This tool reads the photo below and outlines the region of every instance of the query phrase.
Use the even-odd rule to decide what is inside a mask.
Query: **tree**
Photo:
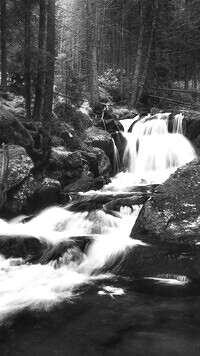
[[[86,12],[87,14],[87,35],[86,39],[87,57],[87,86],[88,96],[91,107],[96,107],[99,103],[99,90],[98,85],[97,62],[97,12],[96,1],[94,0],[87,0]]]
[[[37,74],[35,90],[35,98],[33,116],[33,120],[41,120],[42,109],[43,99],[44,90],[45,70],[45,55],[46,33],[46,27],[47,7],[46,0],[40,0],[39,2],[40,6],[39,25],[39,34],[38,49],[37,70]]]
[[[151,27],[149,41],[147,50],[146,57],[143,67],[142,74],[140,80],[139,89],[137,97],[137,102],[140,100],[143,90],[145,82],[147,75],[148,67],[150,59],[153,42],[156,26],[158,14],[158,0],[153,0],[153,14]]]
[[[53,96],[54,74],[55,52],[55,0],[47,0],[47,47],[46,60],[45,67],[46,65],[45,77],[44,98],[43,115],[42,120],[44,133],[43,144],[43,151],[45,155],[48,155],[50,150],[50,139],[52,120],[52,114]]]
[[[6,0],[1,0],[1,87],[2,91],[6,91],[7,83],[7,57],[6,38],[7,34],[6,25],[7,21],[6,16]]]
[[[137,97],[139,88],[139,82],[141,70],[142,62],[143,51],[144,33],[145,29],[144,18],[144,0],[141,0],[140,3],[140,31],[139,35],[137,52],[136,56],[136,60],[134,64],[135,70],[134,68],[134,72],[132,84],[132,91],[129,106],[131,107],[135,107],[137,101]]]
[[[30,76],[31,69],[31,54],[30,56],[31,50],[31,42],[30,44],[31,38],[31,34],[30,30],[31,26],[31,0],[25,0],[25,91],[26,107],[27,119],[30,120],[31,118],[31,74]]]

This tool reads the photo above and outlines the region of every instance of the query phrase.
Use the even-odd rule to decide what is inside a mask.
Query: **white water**
[[[123,162],[123,166],[126,167],[126,172],[120,173],[114,178],[111,184],[104,188],[106,190],[118,191],[125,190],[130,190],[135,185],[161,183],[167,179],[177,168],[191,161],[196,158],[195,150],[187,138],[182,134],[183,130],[182,128],[183,114],[175,115],[173,129],[173,133],[168,133],[168,121],[169,113],[158,113],[156,118],[152,119],[148,116],[135,123],[132,129],[132,132],[125,132],[124,135],[127,140],[127,144],[124,155]]]
[[[8,223],[0,219],[0,228],[1,234],[0,239],[6,240],[6,236],[14,236],[19,241],[29,235],[33,236],[50,247],[56,246],[63,241],[76,241],[75,236],[88,236],[91,240],[89,247],[82,253],[75,244],[57,260],[52,260],[45,264],[32,264],[21,258],[11,258],[7,259],[0,255],[0,324],[9,317],[27,308],[32,310],[49,309],[56,304],[66,300],[70,301],[79,296],[81,285],[93,283],[99,279],[105,278],[109,279],[113,277],[108,274],[100,274],[101,269],[115,260],[117,256],[125,256],[127,249],[133,248],[142,242],[128,238],[140,208],[136,207],[132,210],[126,207],[114,216],[99,210],[75,213],[59,207],[46,210],[24,225],[19,217]],[[136,122],[131,133],[125,133],[127,140],[127,146],[124,157],[124,163],[129,170],[125,173],[119,173],[114,179],[111,185],[107,185],[106,190],[120,190],[125,191],[135,184],[145,184],[164,180],[179,166],[195,158],[195,153],[191,145],[180,132],[177,124],[177,133],[169,134],[167,130],[168,114],[160,114],[156,120],[143,119],[142,122]],[[111,286],[107,286],[98,294],[123,295],[123,290],[116,290]]]
[[[174,118],[173,129],[173,133],[178,133],[183,134],[183,120],[184,116],[181,112],[180,114],[176,114]]]
[[[117,147],[113,138],[112,137],[113,147],[113,170],[115,174],[119,172],[120,170],[120,158],[119,153]]]
[[[54,246],[63,241],[70,241],[70,237],[86,235],[90,236],[93,240],[85,254],[78,251],[76,259],[74,253],[66,253],[57,261],[50,261],[47,265],[35,264],[30,264],[21,258],[12,258],[6,259],[0,254],[0,324],[7,318],[25,309],[37,310],[42,309],[49,310],[52,306],[65,300],[70,301],[79,296],[79,289],[81,285],[94,282],[99,279],[106,278],[111,278],[110,274],[102,275],[98,273],[95,276],[95,271],[99,269],[116,258],[120,254],[124,254],[127,248],[133,248],[142,242],[129,238],[130,231],[138,214],[139,209],[137,206],[133,212],[127,208],[123,208],[116,218],[99,210],[89,213],[73,213],[63,208],[55,207],[46,210],[26,224],[14,221],[9,223],[0,219],[1,234],[10,235],[14,235],[17,240],[30,233],[41,241]]]

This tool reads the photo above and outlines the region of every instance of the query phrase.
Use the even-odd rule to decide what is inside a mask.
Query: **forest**
[[[184,126],[185,134],[199,148],[199,121],[192,122],[198,116],[199,104],[200,57],[199,50],[199,28],[200,8],[197,0],[164,1],[154,0],[150,1],[146,0],[33,0],[1,0],[1,102],[0,143],[5,145],[18,144],[24,148],[33,161],[34,174],[43,171],[40,180],[45,177],[58,180],[62,190],[69,185],[68,190],[79,189],[70,186],[74,180],[79,180],[85,169],[92,173],[93,178],[103,177],[100,186],[108,181],[110,176],[124,169],[123,154],[126,144],[126,139],[117,133],[124,130],[119,119],[134,118],[138,113],[141,117],[151,113],[171,111],[175,114],[178,109],[186,110]],[[50,170],[52,149],[60,146],[74,153],[78,150],[79,162],[76,167],[79,171],[75,173],[57,175]],[[1,207],[7,199],[3,194],[8,191],[7,182],[8,160],[5,159],[1,171]],[[104,158],[101,169],[94,168],[95,164],[90,156],[91,146],[103,149]],[[95,137],[101,137],[100,143],[95,141]],[[92,184],[86,185],[83,190],[89,189]],[[7,115],[14,115],[9,122]],[[94,161],[99,159],[96,151]]]
[[[199,16],[200,8],[197,0],[162,1],[156,0],[149,1],[145,0],[112,0],[61,0],[53,1],[20,0],[12,1],[1,0],[1,91],[9,90],[17,95],[23,95],[26,101],[27,120],[41,120],[45,123],[50,115],[53,100],[57,101],[59,92],[66,103],[78,105],[82,100],[87,99],[93,108],[99,105],[105,95],[110,96],[116,102],[124,102],[132,108],[137,106],[145,95],[156,95],[162,97],[170,97],[175,100],[192,103],[198,99],[199,71]],[[189,93],[180,90],[192,90]]]
[[[200,93],[200,0],[0,0],[0,263],[0,344],[1,356],[38,355],[59,356],[110,356],[153,355],[200,356],[199,326],[200,322]]]

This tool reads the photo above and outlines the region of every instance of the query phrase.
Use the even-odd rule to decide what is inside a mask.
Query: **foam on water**
[[[34,310],[51,308],[53,305],[65,300],[70,301],[79,296],[80,285],[92,283],[101,278],[112,278],[109,273],[103,274],[104,267],[112,265],[118,257],[122,258],[126,256],[126,252],[138,245],[144,244],[140,241],[129,238],[130,233],[141,207],[134,207],[130,208],[124,207],[113,215],[100,210],[81,212],[73,212],[66,208],[54,207],[45,210],[24,225],[23,216],[8,222],[0,219],[1,241],[11,235],[13,239],[27,239],[34,236],[48,249],[54,249],[64,242],[69,243],[69,251],[64,251],[62,255],[58,258],[47,260],[46,264],[39,263],[35,264],[29,263],[30,259],[0,257],[0,323],[4,321],[7,317],[25,309],[30,309]],[[167,128],[169,114],[159,114],[156,119],[149,120],[148,116],[140,122],[136,122],[131,133],[126,132],[127,145],[124,157],[124,164],[127,168],[127,172],[119,173],[105,189],[125,191],[138,183],[142,185],[149,183],[163,181],[179,166],[195,158],[194,149],[182,134],[178,123],[176,133],[169,134]],[[88,238],[89,243],[82,250],[75,242],[75,237],[81,239]],[[113,296],[124,292],[104,288],[103,293],[109,293]]]
[[[168,123],[170,113],[159,113],[152,118],[148,116],[136,122],[132,128],[132,132],[125,132],[124,135],[127,141],[127,145],[124,153],[123,162],[123,166],[126,167],[126,171],[117,175],[109,186],[105,187],[105,190],[128,190],[135,185],[146,184],[158,184],[164,181],[179,167],[191,161],[196,158],[195,150],[189,141],[183,134],[183,130],[182,126],[183,120],[183,115],[181,114],[176,115],[174,119],[173,129],[173,133],[168,133]]]
[[[46,210],[30,221],[24,224],[15,220],[9,223],[0,219],[1,231],[5,236],[13,235],[17,239],[23,236],[29,235],[34,236],[44,242],[55,245],[62,241],[69,241],[71,236],[86,235],[91,236],[93,241],[89,247],[87,253],[82,253],[79,250],[79,255],[76,260],[72,254],[72,259],[65,258],[65,254],[57,261],[51,261],[45,265],[27,263],[23,258],[12,258],[6,259],[0,255],[0,323],[4,321],[7,317],[15,314],[27,308],[32,310],[49,309],[54,305],[64,300],[71,301],[79,295],[79,287],[84,284],[92,283],[96,280],[103,278],[110,278],[110,273],[105,274],[95,273],[97,270],[113,260],[120,254],[125,253],[126,249],[142,243],[138,241],[129,238],[130,231],[139,211],[137,206],[133,212],[129,209],[123,208],[116,217],[99,210],[88,213],[77,213],[71,212],[63,208],[55,207]]]

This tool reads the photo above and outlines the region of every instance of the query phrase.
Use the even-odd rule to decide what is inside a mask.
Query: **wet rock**
[[[200,242],[200,170],[200,160],[196,160],[181,167],[162,184],[158,186],[148,200],[144,205],[132,230],[131,235],[133,237],[145,239],[154,239],[166,241],[172,241],[192,243]]]
[[[84,142],[89,146],[96,147],[101,149],[105,152],[108,157],[111,157],[113,154],[113,144],[111,135],[107,132],[100,129],[96,127],[91,127],[87,129],[84,134]]]
[[[73,152],[69,151],[65,147],[61,146],[62,147],[56,147],[52,148],[51,153],[49,160],[49,163],[46,170],[46,175],[49,177],[60,181],[62,187],[66,186],[66,185],[71,183],[80,178],[81,174],[83,170],[83,165],[84,163],[82,159],[81,153],[77,151]]]
[[[11,235],[13,236],[7,235],[0,235],[0,254],[2,254],[7,258],[13,257],[14,258],[29,258],[32,256],[41,255],[44,250],[45,250],[46,246],[46,244],[38,239],[32,236],[19,236]]]
[[[85,192],[93,188],[94,180],[92,173],[89,171],[83,171],[79,179],[72,183],[64,187],[63,191],[64,193],[75,192]]]
[[[95,147],[86,147],[84,151],[81,151],[81,156],[89,163],[89,167],[90,169],[94,174],[94,176],[95,178],[99,176],[104,176],[108,177],[111,171],[111,164],[110,160],[103,150],[99,148]]]
[[[34,146],[34,141],[31,135],[27,129],[21,124],[19,120],[17,120],[12,112],[7,110],[6,109],[2,107],[0,110],[0,144],[5,143],[10,144],[10,143],[22,146],[27,149],[27,152],[31,151]]]
[[[9,190],[18,185],[27,177],[28,177],[30,173],[33,168],[34,167],[33,162],[23,147],[16,145],[9,145],[8,148],[8,154],[9,158],[8,171],[7,190]],[[0,154],[0,155],[0,170],[2,166],[3,156]],[[0,153],[3,151],[1,150],[0,149]]]
[[[34,197],[35,192],[38,188],[38,184],[32,174],[29,175],[29,176],[24,179],[22,183],[12,189],[8,191],[7,198],[7,200],[5,204],[5,208],[11,213],[15,215],[18,214],[22,212],[29,212],[31,206],[32,200]]]
[[[37,205],[42,208],[60,203],[60,195],[61,185],[59,181],[50,178],[46,178],[42,181],[41,185],[35,195],[34,199]]]
[[[51,155],[49,159],[49,165],[52,169],[56,168],[57,169],[63,169],[76,168],[80,168],[84,165],[83,164],[80,153],[75,151],[75,152],[68,151],[65,147],[61,146],[61,147],[52,148]]]

